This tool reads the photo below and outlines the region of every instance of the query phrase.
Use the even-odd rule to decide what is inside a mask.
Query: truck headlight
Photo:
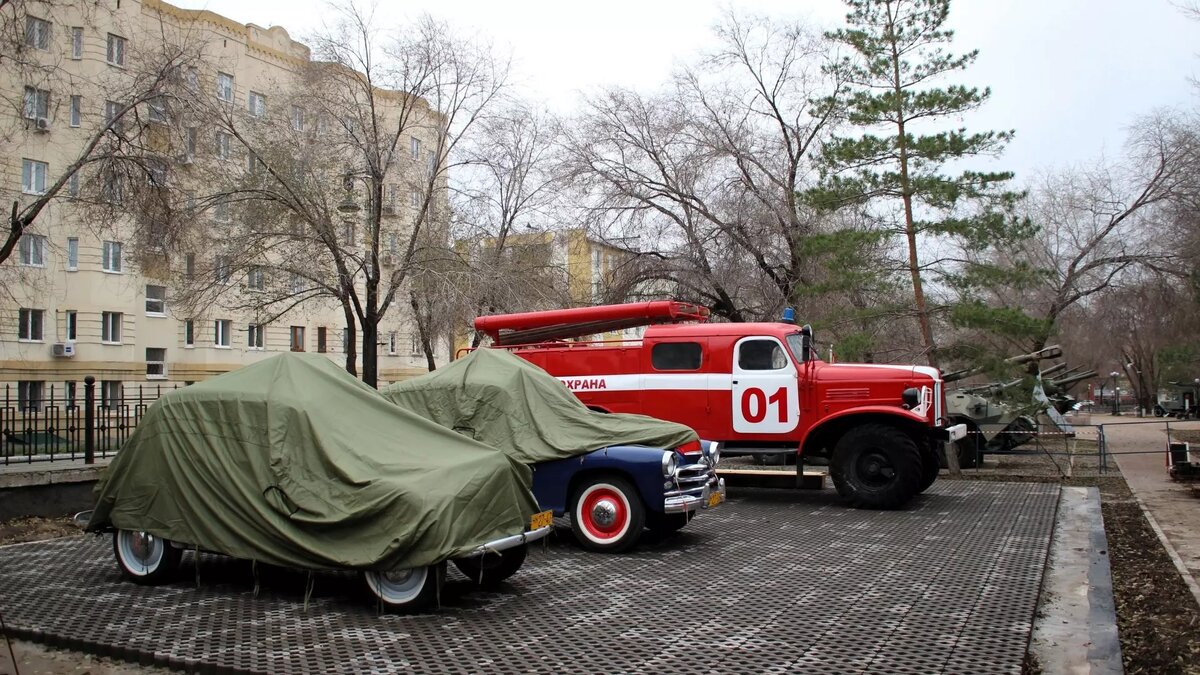
[[[667,478],[673,477],[678,467],[678,458],[675,452],[669,451],[664,451],[661,462],[663,476]]]

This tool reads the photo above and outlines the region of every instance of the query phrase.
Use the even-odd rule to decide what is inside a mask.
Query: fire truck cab
[[[790,323],[706,323],[708,308],[669,301],[478,317],[475,329],[488,333],[496,347],[507,348],[557,377],[588,406],[600,411],[638,413],[687,424],[705,439],[718,442],[722,454],[794,455],[799,473],[805,464],[827,464],[838,494],[856,507],[897,508],[933,483],[938,473],[937,442],[954,440],[966,433],[963,425],[946,426],[942,377],[935,368],[906,365],[823,363],[813,350],[811,329]],[[641,325],[648,325],[641,340],[579,341],[575,338]]]

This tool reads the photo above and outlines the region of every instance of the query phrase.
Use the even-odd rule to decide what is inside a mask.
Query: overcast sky
[[[1020,180],[1040,169],[1089,162],[1102,154],[1118,155],[1130,123],[1159,107],[1194,107],[1196,91],[1188,81],[1200,68],[1200,23],[1187,18],[1167,0],[955,0],[948,25],[956,31],[955,50],[980,49],[978,62],[959,80],[964,84],[992,87],[993,97],[986,107],[964,120],[969,129],[1016,129],[1016,138],[998,165],[1016,171]],[[558,112],[571,113],[579,93],[613,84],[650,92],[665,81],[674,66],[712,43],[711,28],[726,7],[782,18],[800,18],[825,29],[842,25],[846,9],[840,0],[612,0],[593,2],[555,0],[392,0],[377,10],[387,26],[426,12],[486,38],[513,54],[519,78],[531,97],[542,100]],[[182,7],[208,9],[243,23],[284,26],[296,40],[320,27],[325,3],[318,0],[172,0]]]

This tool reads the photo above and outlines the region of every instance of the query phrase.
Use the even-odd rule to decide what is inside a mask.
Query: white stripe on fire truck
[[[623,374],[621,375],[577,375],[561,376],[557,378],[572,391],[587,391],[686,390],[698,391],[711,390],[732,390],[732,376],[728,374]]]

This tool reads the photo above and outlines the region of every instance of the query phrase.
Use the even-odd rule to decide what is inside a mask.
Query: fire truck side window
[[[676,343],[660,343],[653,346],[651,351],[652,367],[656,370],[697,370],[701,367],[702,355],[702,349],[700,343],[690,342],[680,342]]]
[[[738,355],[738,365],[741,370],[774,370],[786,367],[787,363],[787,358],[778,342],[771,340],[761,339],[763,340],[748,340],[741,343]]]

